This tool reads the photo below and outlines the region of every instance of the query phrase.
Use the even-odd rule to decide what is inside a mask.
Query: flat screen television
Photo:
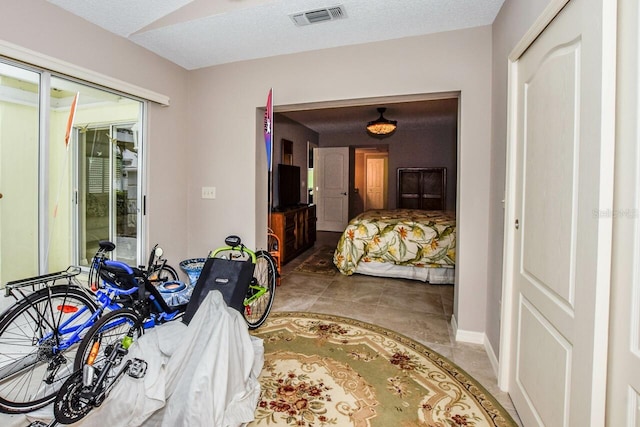
[[[280,208],[284,208],[300,204],[301,172],[301,167],[292,165],[280,164],[278,166],[278,205]]]

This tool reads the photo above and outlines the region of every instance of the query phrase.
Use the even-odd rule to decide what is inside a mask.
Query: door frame
[[[515,201],[517,189],[515,183],[517,168],[516,149],[517,133],[517,68],[519,59],[529,47],[570,0],[551,0],[549,4],[509,55],[508,60],[507,136],[504,237],[500,346],[500,357],[498,369],[498,384],[501,390],[509,392],[509,373],[515,360],[511,360],[511,348],[517,344],[511,340],[515,313],[511,304],[514,294],[513,290],[515,239],[515,229],[513,225],[516,210]],[[615,76],[615,36],[615,3],[603,10],[605,20],[603,32],[603,73]],[[592,402],[601,401],[599,408],[589,408],[591,414],[597,416],[604,412],[606,381],[597,380],[598,384],[602,383],[602,387],[594,391]],[[608,303],[598,315],[598,321],[595,327],[599,334],[603,334],[606,342],[608,322]],[[611,103],[609,111],[614,111],[615,96],[607,96],[616,89],[612,83],[610,87],[603,87],[609,93],[603,94],[603,103]],[[609,131],[613,134],[614,121],[612,113],[608,120],[603,120],[603,133]],[[606,361],[606,347],[597,355]],[[601,372],[596,375],[600,378],[606,378],[606,372]],[[603,302],[608,301],[603,295]],[[602,362],[600,358],[595,364]]]
[[[617,426],[638,425],[640,400],[636,391],[640,390],[640,343],[638,337],[640,326],[640,272],[637,267],[640,263],[640,228],[638,221],[640,209],[640,134],[636,120],[640,112],[640,53],[638,49],[640,17],[640,6],[636,0],[623,0],[618,2],[619,32],[618,44],[617,111],[625,111],[616,117],[616,137],[615,197],[612,213],[613,223],[612,271],[609,355],[606,425]]]

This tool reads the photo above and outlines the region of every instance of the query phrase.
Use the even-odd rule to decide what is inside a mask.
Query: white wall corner
[[[457,321],[456,320],[455,315],[452,315],[451,324],[453,331],[454,336],[456,341],[460,342],[464,342],[468,343],[486,345],[485,342],[488,342],[488,340],[485,333],[481,332],[467,331],[458,329]]]

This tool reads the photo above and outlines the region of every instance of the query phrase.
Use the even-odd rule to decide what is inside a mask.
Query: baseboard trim
[[[498,359],[485,333],[481,332],[467,331],[458,329],[457,321],[454,314],[451,318],[451,324],[454,336],[456,341],[461,342],[483,345],[488,357],[495,375],[497,377],[499,365]]]
[[[499,370],[499,361],[488,339],[485,334],[485,337],[484,346],[493,370],[496,377],[497,378]]]
[[[476,344],[480,344],[484,345],[486,337],[484,333],[481,332],[467,331],[459,329],[454,315],[452,315],[451,322],[452,327],[454,336],[456,341]]]

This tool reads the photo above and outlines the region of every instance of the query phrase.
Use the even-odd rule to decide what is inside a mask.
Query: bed
[[[351,275],[355,273],[385,277],[404,278],[423,281],[433,284],[453,284],[455,275],[456,237],[456,228],[455,213],[441,210],[431,211],[412,209],[398,209],[394,210],[373,210],[364,212],[351,220],[340,238],[334,254],[334,264],[343,275]]]

